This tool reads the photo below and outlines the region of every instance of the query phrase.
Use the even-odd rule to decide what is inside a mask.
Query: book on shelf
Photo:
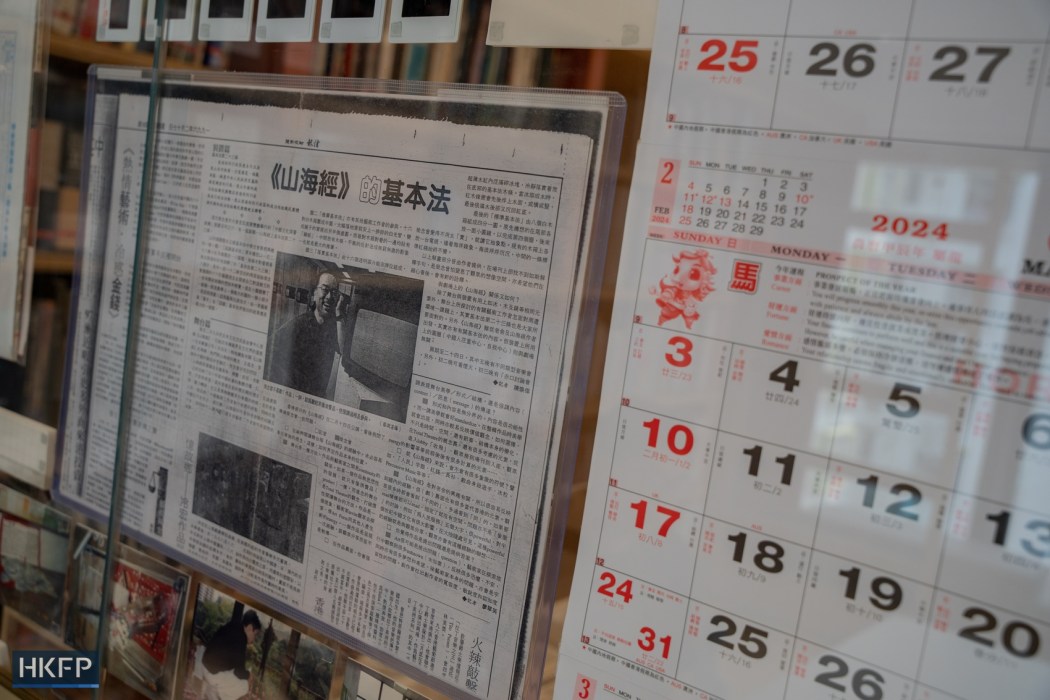
[[[462,55],[462,43],[450,43],[436,44],[431,47],[429,63],[427,69],[426,80],[433,82],[455,82],[458,76],[459,63]]]
[[[97,18],[99,6],[99,0],[83,0],[80,4],[80,8],[75,35],[84,39],[95,40],[97,32]]]
[[[62,393],[65,342],[70,304],[70,281],[63,277],[52,277],[36,287],[37,296],[32,302],[30,320],[26,366],[20,412],[29,418],[51,426],[57,426]]]
[[[368,44],[351,45],[345,58],[345,66],[343,75],[350,77],[362,77],[364,64],[368,50],[374,48],[376,43]]]
[[[365,78],[375,77],[379,61],[379,56],[382,45],[380,42],[367,45],[364,50],[360,52],[360,58],[355,63],[355,68],[354,77]]]
[[[512,47],[510,53],[509,66],[506,77],[506,84],[515,87],[533,87],[538,85],[540,63],[542,56],[542,50],[535,47]]]
[[[325,75],[328,65],[328,50],[331,44],[327,44],[304,42],[289,42],[280,45],[278,52],[278,68],[280,73],[295,75]]]
[[[431,46],[427,44],[421,44],[417,43],[406,45],[404,49],[400,75],[402,80],[424,80],[427,75],[428,60],[431,52]]]
[[[71,36],[76,32],[81,6],[80,0],[52,0],[51,9],[51,31],[66,36]]]
[[[506,47],[486,46],[482,70],[481,82],[488,85],[496,85],[504,83],[509,61],[510,50]]]
[[[43,251],[72,252],[75,248],[78,219],[79,193],[83,144],[83,120],[84,84],[81,78],[50,72],[47,89],[49,97],[41,127],[42,134],[38,170],[40,204],[37,219],[37,248]]]
[[[399,49],[402,45],[392,43],[386,33],[378,45],[378,55],[374,73],[366,76],[381,79],[393,79],[396,75]]]
[[[58,190],[62,174],[62,162],[65,126],[61,121],[46,119],[41,127],[41,144],[37,175],[40,189]]]
[[[473,0],[468,4],[469,16],[469,22],[465,36],[464,59],[461,63],[459,82],[465,82],[473,84],[480,84],[483,80],[486,49],[486,40],[489,10],[489,4],[483,0]]]
[[[352,55],[353,44],[337,44],[331,44],[327,57],[327,63],[325,75],[336,77],[343,77],[347,75],[346,70],[346,63],[348,54]]]
[[[25,397],[22,411],[25,416],[38,421],[47,422],[47,410],[49,393],[49,371],[51,367],[50,357],[57,338],[55,330],[57,311],[57,302],[51,298],[33,299],[31,307],[31,317],[30,321],[24,393]]]
[[[65,125],[59,120],[47,119],[41,126],[41,134],[39,156],[37,163],[38,194],[37,247],[42,250],[57,250],[59,246],[57,241],[58,233],[59,199],[62,174],[62,160],[65,136]]]
[[[204,42],[182,41],[169,41],[167,44],[167,59],[177,61],[194,66],[199,66],[203,65],[208,45]],[[152,46],[148,49],[152,52]]]
[[[225,70],[227,66],[227,53],[224,42],[208,41],[205,46],[201,64],[205,67],[216,70]]]

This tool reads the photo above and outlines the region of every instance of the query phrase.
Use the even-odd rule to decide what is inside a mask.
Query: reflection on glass
[[[1027,249],[1035,210],[1038,203],[1040,179],[1039,174],[1031,171],[1015,173],[1008,191],[1010,199],[1004,216],[1000,216],[997,234],[994,238],[996,245],[994,251],[996,269],[1004,270],[1010,278],[1018,271],[1016,266],[1020,264],[1022,273],[1027,273],[1027,267],[1017,259],[1021,252]],[[1001,177],[1001,187],[1011,181]]]
[[[851,205],[852,209],[909,216],[921,216],[950,221],[965,221],[973,224],[986,222],[990,215],[996,190],[996,172],[990,169],[970,169],[875,162],[860,162],[857,168]]]
[[[821,323],[829,332],[829,358],[851,363],[831,457],[907,477],[896,493],[927,501],[934,487],[953,488],[958,495],[951,525],[957,565],[989,548],[1012,557],[1044,558],[1050,536],[1042,532],[1050,483],[1050,413],[1036,403],[1050,400],[1045,364],[1048,314],[1045,301],[1015,293],[1042,294],[1050,262],[1043,231],[1036,229],[1041,175],[1025,167],[994,168],[868,161],[858,164],[850,202],[856,224],[847,227],[844,254],[868,258],[868,269],[884,274],[835,273],[818,295]],[[984,599],[996,599],[996,586],[974,579],[961,589]],[[1033,530],[1012,534],[1007,527],[1013,511],[1000,504],[1009,504]]]

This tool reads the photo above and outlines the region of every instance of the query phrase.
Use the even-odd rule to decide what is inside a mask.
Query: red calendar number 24
[[[723,39],[710,39],[701,45],[700,52],[706,55],[697,66],[697,70],[722,72],[728,69],[735,72],[743,73],[748,72],[757,66],[758,56],[754,50],[760,43],[756,40],[737,40],[733,42],[731,47]],[[722,61],[728,52],[730,61],[724,62]]]

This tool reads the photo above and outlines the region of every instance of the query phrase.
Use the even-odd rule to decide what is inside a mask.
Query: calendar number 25
[[[758,65],[758,54],[754,51],[760,43],[756,40],[737,40],[733,42],[731,47],[724,39],[709,39],[701,45],[700,50],[704,57],[697,66],[697,70],[722,72],[728,69],[734,72],[742,73],[749,72]],[[728,60],[724,60],[728,52]]]

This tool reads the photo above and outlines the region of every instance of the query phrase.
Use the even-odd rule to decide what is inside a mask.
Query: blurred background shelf
[[[74,267],[75,256],[73,252],[57,251],[45,251],[37,250],[35,254],[34,265],[34,269],[36,273],[47,274],[72,274]]]

